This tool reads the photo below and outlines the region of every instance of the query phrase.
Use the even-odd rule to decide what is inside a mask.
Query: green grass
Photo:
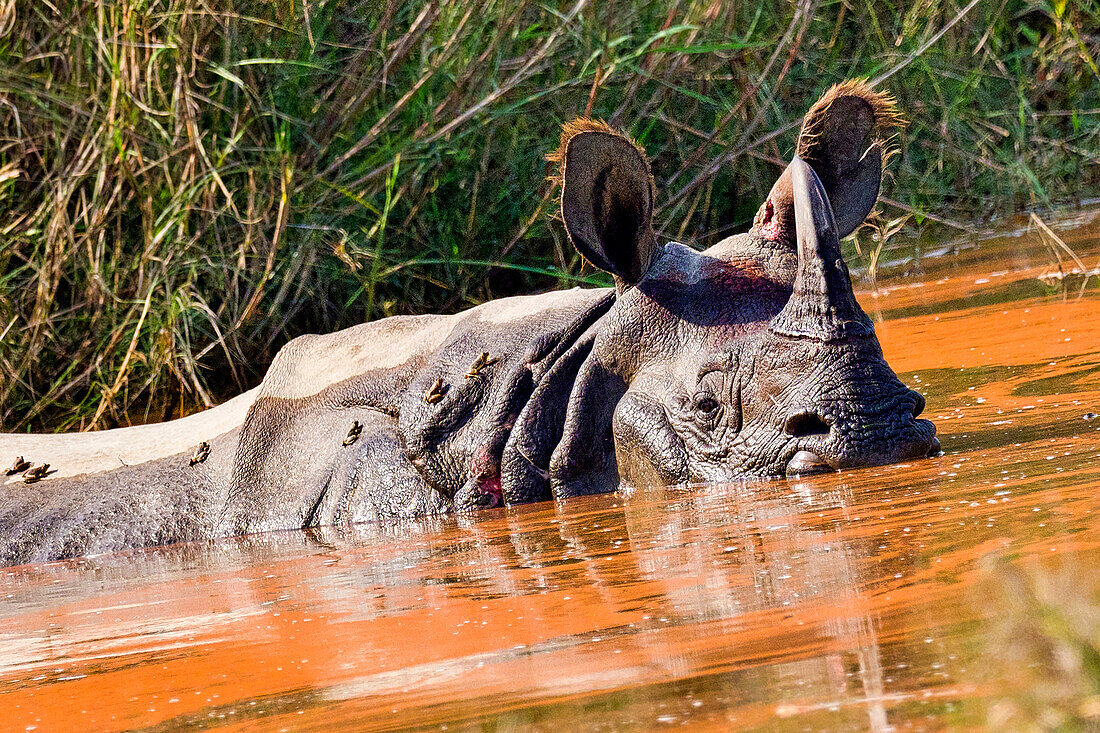
[[[489,298],[603,279],[584,269],[555,222],[543,155],[555,146],[560,122],[587,111],[631,132],[650,152],[659,189],[656,220],[664,236],[707,244],[744,228],[791,151],[800,115],[830,84],[855,75],[879,79],[911,120],[884,191],[883,223],[910,214],[906,227],[1065,203],[1095,192],[1100,181],[1100,6],[1097,1],[1041,3],[930,0],[912,5],[857,1],[775,4],[476,0],[400,3],[393,0],[260,2],[240,0],[0,0],[0,428],[7,430],[98,428],[188,413],[256,383],[277,349],[291,337],[398,313],[458,310]]]

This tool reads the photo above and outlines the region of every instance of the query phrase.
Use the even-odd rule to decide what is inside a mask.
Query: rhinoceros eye
[[[694,422],[703,429],[711,429],[716,425],[722,414],[722,404],[718,396],[723,393],[725,387],[726,373],[721,369],[712,368],[701,374],[691,401]]]
[[[716,398],[708,394],[701,394],[696,397],[694,403],[694,409],[698,417],[708,420],[712,419],[716,415],[720,408],[720,404]]]

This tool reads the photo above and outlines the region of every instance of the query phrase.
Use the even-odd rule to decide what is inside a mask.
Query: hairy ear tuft
[[[553,187],[561,187],[564,175],[567,149],[571,139],[580,134],[588,132],[599,132],[620,138],[630,143],[641,155],[648,165],[648,160],[644,148],[632,138],[620,130],[615,129],[602,120],[585,117],[576,117],[562,125],[558,148],[545,155],[545,160],[552,164],[552,172],[546,177]]]
[[[810,109],[804,119],[795,154],[808,164],[821,180],[834,214],[839,236],[843,238],[860,226],[876,204],[886,161],[897,152],[894,143],[902,118],[892,97],[873,90],[863,79],[853,79],[832,86]],[[791,173],[789,167],[774,185],[767,200],[757,214],[754,224],[768,239],[780,239],[794,245],[794,222]]]
[[[899,110],[895,99],[887,93],[874,91],[864,79],[850,79],[834,85],[812,106],[805,116],[796,151],[804,160],[813,159],[823,141],[821,137],[826,134],[837,110],[831,109],[836,102],[846,107],[855,103],[862,108],[864,118],[859,128],[867,148],[876,143],[880,146],[883,167],[898,151],[895,143],[898,129],[907,123]]]
[[[644,149],[629,137],[601,121],[578,118],[564,125],[558,149],[546,157],[558,169],[549,179],[560,186],[560,213],[568,235],[574,246],[587,262],[615,276],[621,287],[639,282],[654,260],[657,250],[651,224],[655,185]]]

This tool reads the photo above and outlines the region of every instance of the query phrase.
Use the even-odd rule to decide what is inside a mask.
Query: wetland
[[[943,447],[942,456],[904,464],[796,479],[664,489],[631,488],[615,494],[338,532],[277,533],[0,570],[0,728],[15,730],[187,730],[604,729],[653,728],[805,730],[1082,729],[1100,725],[1100,416],[1100,208],[1048,219],[1049,233],[1021,218],[980,234],[890,244],[877,258],[873,288],[865,276],[858,297],[873,321],[887,359],[904,382],[924,394]]]

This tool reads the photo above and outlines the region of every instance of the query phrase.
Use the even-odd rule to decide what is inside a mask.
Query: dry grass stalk
[[[658,182],[657,203],[670,233],[705,244],[745,226],[794,144],[801,113],[833,83],[862,73],[893,94],[912,121],[886,195],[917,221],[964,221],[970,213],[1061,201],[1100,185],[1096,151],[1100,130],[1095,36],[1078,30],[1100,23],[1100,7],[1068,5],[1007,17],[995,5],[926,3],[919,12],[867,5],[728,6],[718,2],[658,5],[633,1],[536,3],[525,0],[334,0],[321,4],[259,4],[245,0],[55,0],[48,3],[0,1],[0,430],[106,426],[191,412],[254,384],[279,346],[297,333],[330,330],[391,313],[454,310],[490,297],[591,281],[546,214],[552,199],[542,158],[554,145],[560,123],[579,114],[611,120],[646,147]]]

